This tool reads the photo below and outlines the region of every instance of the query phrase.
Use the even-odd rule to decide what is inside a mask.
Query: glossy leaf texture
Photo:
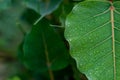
[[[24,54],[20,54],[22,51],[19,53],[19,56],[21,60],[24,63],[26,67],[32,70],[39,72],[43,72],[49,70],[47,69],[54,70],[58,70],[66,67],[69,63],[69,55],[67,50],[59,35],[57,35],[54,31],[52,27],[50,27],[48,21],[44,19],[42,19],[37,25],[33,26],[32,30],[31,31],[25,38],[23,45],[23,49],[20,46],[20,50],[23,50],[23,53]]]
[[[78,4],[74,7],[72,11],[68,16],[66,21],[65,36],[70,45],[70,52],[72,57],[76,60],[78,69],[85,74],[88,78],[88,80],[120,80],[120,63],[119,65],[120,59],[120,17],[120,1],[117,1],[113,3],[106,1],[85,1]]]
[[[58,8],[58,7],[62,1],[63,0],[23,0],[25,5],[30,8],[34,10],[40,14],[42,16],[43,16],[47,15],[51,13]]]

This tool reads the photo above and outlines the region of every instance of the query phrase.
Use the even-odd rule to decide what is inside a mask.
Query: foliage
[[[11,70],[13,71],[6,76],[5,80],[119,80],[120,71],[119,70],[120,66],[119,65],[119,55],[120,49],[119,45],[120,41],[119,35],[120,9],[120,1],[118,0],[61,0],[0,0],[0,58],[0,63],[7,62],[7,64],[11,64],[13,68]]]
[[[119,74],[120,76],[120,72],[119,68],[120,68],[119,62],[119,58],[120,46],[119,48],[120,39],[118,35],[120,34],[119,30],[120,14],[120,1],[112,3],[107,1],[85,1],[76,5],[72,11],[67,18],[66,23],[66,28],[65,35],[67,39],[70,44],[70,52],[71,54],[75,59],[76,60],[78,69],[82,72],[85,73],[89,80],[100,80],[98,79],[105,80],[118,80],[120,79]],[[86,15],[84,14],[87,13]]]

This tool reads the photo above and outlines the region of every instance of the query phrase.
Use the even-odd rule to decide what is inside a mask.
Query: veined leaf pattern
[[[119,71],[120,65],[119,66],[120,58],[120,36],[119,38],[120,32],[120,1],[117,1],[113,3],[108,1],[84,1],[75,6],[72,11],[67,18],[66,23],[65,36],[70,45],[70,52],[72,57],[76,60],[78,69],[85,74],[88,78],[88,80],[120,80],[120,69]]]

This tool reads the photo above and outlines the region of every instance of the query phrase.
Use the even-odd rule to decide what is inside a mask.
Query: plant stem
[[[51,62],[50,62],[48,50],[46,41],[44,35],[44,33],[42,33],[42,36],[45,49],[46,62],[47,65],[50,78],[50,80],[54,80],[54,76],[52,71],[51,68]]]
[[[48,71],[49,71],[50,80],[54,80],[54,76],[52,71],[49,67]]]

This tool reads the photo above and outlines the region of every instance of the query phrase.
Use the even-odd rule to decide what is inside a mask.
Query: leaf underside
[[[72,57],[76,60],[78,69],[85,74],[88,78],[88,80],[120,80],[120,64],[119,66],[120,58],[120,36],[119,38],[120,32],[120,1],[117,1],[113,3],[106,1],[84,1],[75,6],[72,11],[67,18],[66,23],[65,36],[70,45],[70,52]]]

